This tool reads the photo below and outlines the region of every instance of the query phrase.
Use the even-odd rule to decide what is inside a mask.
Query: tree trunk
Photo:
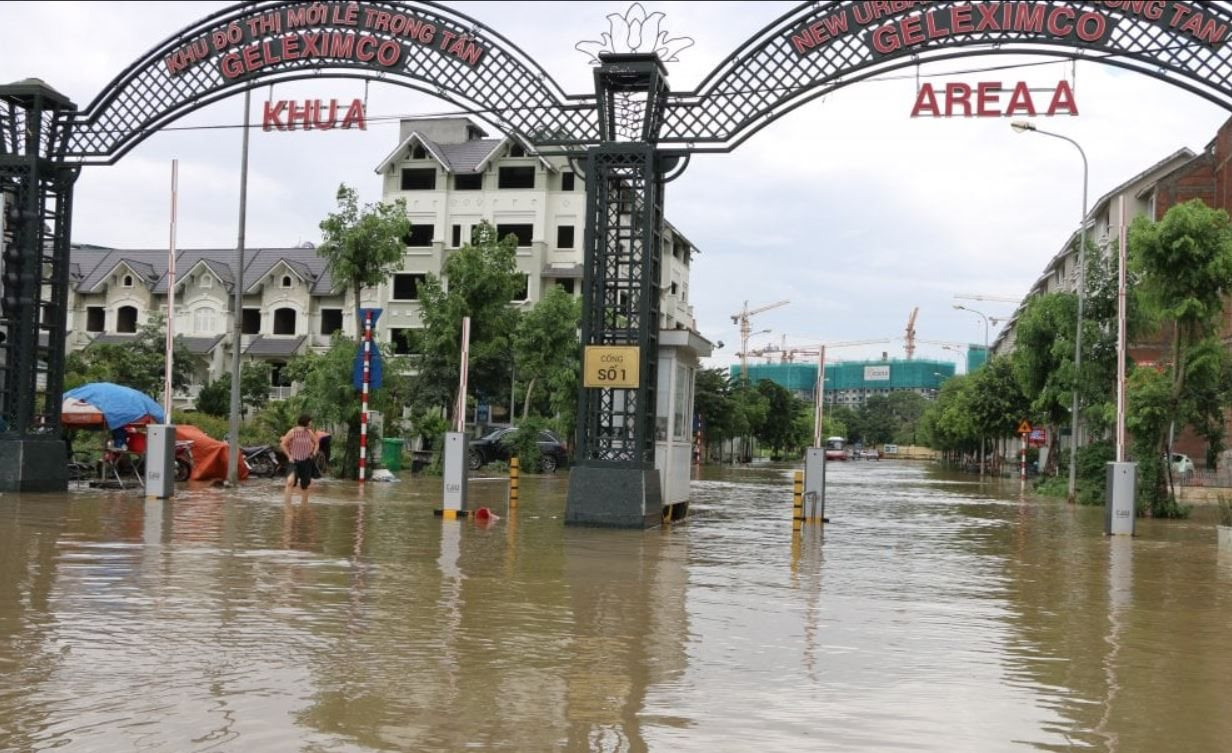
[[[522,416],[523,420],[527,420],[532,393],[536,383],[537,377],[532,377],[527,385],[524,399],[524,403]]]

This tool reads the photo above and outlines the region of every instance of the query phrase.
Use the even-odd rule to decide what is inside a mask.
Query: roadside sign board
[[[613,388],[632,389],[640,386],[640,347],[633,346],[587,345],[584,352],[584,377],[583,386],[587,388]]]
[[[1032,432],[1032,428],[1029,422],[1025,419],[1020,422],[1018,428],[1017,433],[1021,434],[1028,435]]]
[[[1046,428],[1033,428],[1029,435],[1028,440],[1032,446],[1039,447],[1047,444],[1048,438],[1048,433]]]

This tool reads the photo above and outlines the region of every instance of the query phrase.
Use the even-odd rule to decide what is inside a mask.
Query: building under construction
[[[955,363],[925,359],[902,360],[894,359],[837,362],[826,366],[825,404],[832,405],[862,406],[869,396],[907,390],[934,400],[943,381],[955,375]],[[762,380],[769,380],[786,388],[800,398],[811,401],[814,397],[817,380],[817,363],[787,363],[773,364],[748,364],[748,379],[753,385]],[[740,379],[740,366],[731,366],[732,380]]]

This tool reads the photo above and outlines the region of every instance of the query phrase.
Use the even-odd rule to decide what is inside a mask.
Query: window
[[[436,190],[436,176],[437,172],[435,168],[404,168],[401,172],[401,190]]]
[[[535,185],[535,166],[521,166],[519,167],[499,167],[498,189],[533,189]]]
[[[416,145],[412,150],[411,155],[411,159],[427,159],[427,154],[426,149],[421,145]]]
[[[325,335],[330,335],[342,329],[342,309],[321,309],[321,315],[320,334]]]
[[[215,330],[215,310],[207,308],[203,308],[195,310],[193,320],[193,329],[194,333],[203,334],[213,334]]]
[[[451,248],[459,248],[461,245],[462,226],[454,224],[451,229]]]
[[[274,310],[273,335],[294,335],[296,332],[296,312],[294,309],[285,307]]]
[[[533,224],[498,224],[496,228],[498,240],[502,239],[511,234],[517,236],[517,245],[520,247],[528,247],[532,244],[533,228]]]
[[[278,361],[270,361],[270,380],[271,386],[278,387],[289,387],[292,385],[289,373],[285,370],[286,362]]]
[[[255,335],[260,333],[261,327],[261,313],[260,309],[250,308],[244,308],[242,312],[241,333],[245,335]]]
[[[288,288],[292,287],[292,280],[291,276],[287,275],[283,275],[280,282],[280,286],[283,288]]]
[[[557,248],[568,249],[574,248],[574,234],[575,228],[571,225],[563,225],[557,227],[557,239],[556,244]]]
[[[132,306],[121,306],[117,311],[117,318],[116,331],[119,333],[135,333],[137,328],[137,309]]]
[[[87,306],[87,315],[86,332],[103,332],[105,328],[105,308],[101,306]]]
[[[454,182],[454,188],[459,191],[468,190],[482,190],[483,186],[483,173],[476,173],[474,174],[461,174],[455,175]]]
[[[199,287],[205,289],[212,288],[213,276],[208,273],[203,273],[198,280]]]
[[[529,275],[522,275],[522,281],[520,290],[516,291],[512,300],[515,301],[526,301],[529,297]]]
[[[395,274],[393,288],[393,300],[419,300],[419,287],[426,279],[426,274]]]
[[[561,191],[573,191],[575,182],[575,173],[571,171],[566,171],[561,173]]]
[[[414,330],[407,328],[391,328],[389,331],[391,344],[393,345],[394,353],[400,355],[416,354]]]
[[[129,288],[133,287],[133,279],[132,275],[124,275],[122,281],[122,287]]]
[[[434,235],[434,225],[430,224],[413,224],[410,231],[404,240],[407,246],[412,247],[430,247],[432,243]]]
[[[678,440],[687,439],[691,428],[686,418],[690,397],[691,378],[692,374],[688,368],[681,364],[676,364],[676,379],[673,412],[673,439]]]
[[[515,143],[509,147],[508,157],[526,157],[526,150],[521,144]]]
[[[561,279],[556,282],[557,286],[563,288],[567,294],[573,295],[575,291],[575,280],[570,278],[571,279]]]

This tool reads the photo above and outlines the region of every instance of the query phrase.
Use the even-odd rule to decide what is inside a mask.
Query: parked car
[[[1179,453],[1172,453],[1171,460],[1172,471],[1174,475],[1184,477],[1192,474],[1195,469],[1194,463],[1187,455]]]
[[[496,460],[508,461],[511,455],[509,445],[504,441],[518,430],[514,427],[506,427],[493,430],[486,435],[472,442],[469,451],[469,466],[471,470],[477,470],[486,464]],[[551,432],[545,430],[539,433],[538,446],[541,456],[539,462],[539,472],[550,473],[567,462],[568,454],[563,442]]]

